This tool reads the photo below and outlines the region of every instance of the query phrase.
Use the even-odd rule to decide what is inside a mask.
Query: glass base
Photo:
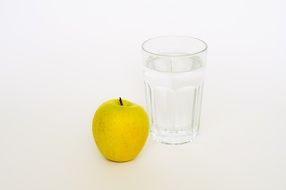
[[[151,129],[151,133],[152,139],[158,142],[166,144],[176,145],[192,142],[197,133],[193,134],[192,132],[184,130],[176,131],[165,130]]]

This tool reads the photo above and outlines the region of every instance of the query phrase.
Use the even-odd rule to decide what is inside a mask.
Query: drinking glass
[[[207,43],[197,38],[182,36],[162,36],[149,39],[142,44],[144,69],[144,79],[146,100],[151,129],[151,136],[157,141],[168,144],[180,144],[192,141],[194,137],[198,134],[200,123],[200,118],[204,78],[204,73],[206,62]]]

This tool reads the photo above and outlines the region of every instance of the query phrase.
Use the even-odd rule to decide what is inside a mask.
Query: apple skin
[[[146,113],[143,108],[129,101],[116,99],[112,99],[103,103],[96,111],[93,120],[92,128],[93,132],[94,139],[97,146],[104,157],[109,160],[117,162],[124,162],[132,160],[137,156],[142,149],[145,143],[149,133],[149,124],[148,117]]]

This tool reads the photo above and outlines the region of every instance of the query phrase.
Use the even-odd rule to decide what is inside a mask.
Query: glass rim
[[[158,56],[167,57],[183,57],[192,56],[205,52],[208,48],[208,46],[206,42],[198,38],[190,36],[172,35],[166,35],[162,36],[158,36],[150,38],[146,40],[142,43],[141,48],[144,52]],[[151,52],[153,51],[148,50],[144,47],[147,43],[153,40],[159,39],[160,38],[183,38],[196,40],[203,44],[205,46],[200,50],[196,51],[192,53],[185,53],[177,55],[172,55],[161,53]]]

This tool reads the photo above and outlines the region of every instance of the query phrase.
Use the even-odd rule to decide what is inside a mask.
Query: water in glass
[[[151,134],[157,141],[169,144],[181,144],[187,142],[192,141],[193,137],[197,135],[200,119],[204,69],[204,63],[199,56],[183,57],[161,57],[153,55],[148,57],[145,61],[144,68],[144,77],[146,94],[147,106],[149,114],[151,126]],[[183,53],[172,53],[172,55],[178,55]]]

